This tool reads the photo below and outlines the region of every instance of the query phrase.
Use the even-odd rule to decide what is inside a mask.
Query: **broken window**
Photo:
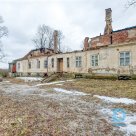
[[[98,54],[96,55],[92,55],[91,58],[91,62],[92,66],[98,66]]]
[[[67,68],[71,67],[70,66],[70,60],[71,59],[67,58]]]
[[[37,68],[40,68],[40,62],[41,61],[37,60]]]
[[[130,64],[130,52],[120,52],[120,66],[129,66]]]
[[[53,57],[51,61],[52,63],[52,68],[54,68],[54,59]]]
[[[81,58],[81,56],[77,56],[76,59],[76,67],[81,67],[82,63]]]
[[[48,60],[44,60],[44,68],[47,68],[48,66]]]

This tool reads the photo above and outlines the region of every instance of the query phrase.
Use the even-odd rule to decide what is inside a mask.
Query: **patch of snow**
[[[60,86],[64,84],[55,84]]]
[[[136,113],[132,113],[130,114],[126,114],[126,117],[123,123],[126,125],[124,126],[119,126],[119,129],[122,131],[126,132],[126,136],[130,136],[132,134],[136,135]],[[111,109],[104,108],[99,111],[105,115],[108,115],[111,120],[110,122],[112,123],[112,119],[113,113]],[[133,123],[134,121],[134,125]],[[109,119],[108,120],[109,122]]]
[[[135,104],[136,102],[135,100],[126,98],[122,98],[110,97],[104,96],[94,95],[94,97],[96,97],[105,101],[106,102],[117,103],[121,103],[129,105],[130,104]]]
[[[110,115],[111,117],[112,113],[112,110],[107,108],[104,108],[100,110],[101,113]]]
[[[5,83],[10,83],[10,81],[2,81]]]
[[[27,82],[40,81],[44,79],[40,77],[15,77],[18,79],[25,80],[23,81]]]
[[[136,124],[133,124],[133,122],[136,122],[136,114],[134,115],[127,115],[125,121],[126,126],[124,127],[119,128],[123,131],[126,131],[128,135],[132,133],[136,135]],[[132,124],[131,125],[131,123],[132,123]]]
[[[46,83],[34,85],[37,87],[39,86],[50,85],[56,84],[59,85],[59,83],[64,83],[67,82],[65,81],[70,82],[74,80],[68,80],[64,81],[58,81]],[[63,84],[61,84],[61,85],[62,85]]]
[[[66,81],[55,81],[57,82],[53,82],[40,84],[35,85],[37,88],[39,86],[50,85],[61,83],[64,83]]]
[[[59,92],[72,95],[88,95],[86,93],[80,92],[74,90],[70,91],[60,88],[55,88],[53,89],[57,92]]]
[[[73,81],[75,80],[65,80],[69,82]]]

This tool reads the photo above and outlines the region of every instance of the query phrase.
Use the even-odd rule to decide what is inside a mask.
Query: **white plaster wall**
[[[17,63],[20,63],[20,70],[17,70],[17,72],[30,73],[46,73],[47,71],[51,73],[53,72],[57,72],[57,59],[59,58],[63,58],[63,71],[66,72],[71,72],[84,73],[88,73],[88,70],[91,69],[93,73],[102,74],[119,74],[117,73],[124,74],[130,74],[130,70],[133,69],[134,74],[136,74],[136,43],[129,44],[115,45],[111,45],[110,47],[106,47],[95,50],[91,50],[83,52],[82,51],[78,52],[67,53],[61,54],[55,54],[49,57],[48,56],[48,71],[47,68],[44,68],[44,60],[46,60],[47,58],[47,56],[38,57],[30,59],[29,60],[30,61],[32,62],[32,68],[30,69],[28,69],[28,60],[27,60],[18,61]],[[131,53],[131,62],[130,66],[120,66],[119,63],[119,53],[123,51],[130,51]],[[94,54],[99,54],[99,65],[95,67],[94,68],[91,64],[91,55],[96,55]],[[77,68],[76,65],[76,56],[81,56],[82,58],[82,66]],[[71,67],[67,68],[67,57],[69,57],[70,61],[70,66]],[[41,63],[40,69],[37,68],[37,59],[40,60],[40,65]],[[54,59],[54,66],[52,69],[52,66],[51,61],[53,57]]]

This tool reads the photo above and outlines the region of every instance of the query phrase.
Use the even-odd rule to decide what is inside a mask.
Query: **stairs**
[[[53,73],[55,74],[51,74],[51,75],[44,78],[41,82],[43,83],[43,82],[47,83],[57,79],[63,76],[63,74],[61,73]]]

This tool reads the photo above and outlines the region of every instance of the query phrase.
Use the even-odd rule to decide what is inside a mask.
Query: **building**
[[[113,30],[112,25],[112,11],[109,7],[109,9],[106,9],[106,18],[105,16],[106,25],[104,30],[104,34],[92,38],[86,37],[84,41],[84,46],[83,50],[76,51],[64,53],[57,52],[57,31],[54,32],[54,50],[52,49],[38,49],[30,51],[29,53],[22,58],[14,61],[14,64],[10,63],[10,71],[12,74],[12,68],[13,64],[16,65],[16,74],[21,76],[34,75],[42,75],[48,73],[62,72],[73,73],[88,73],[94,75],[118,75],[116,76],[125,75],[136,75],[136,26],[131,27],[115,31]]]

